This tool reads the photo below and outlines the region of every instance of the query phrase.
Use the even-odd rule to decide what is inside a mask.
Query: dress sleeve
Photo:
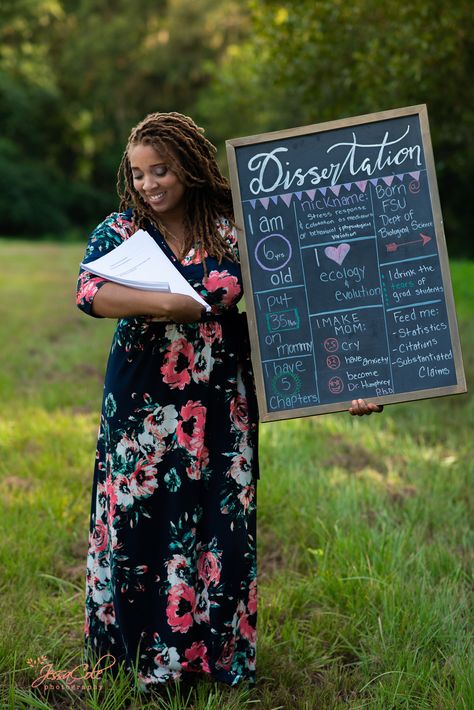
[[[94,229],[89,238],[82,263],[91,262],[109,252],[119,245],[130,235],[128,227],[132,224],[122,219],[118,213],[113,213]],[[81,266],[78,277],[76,295],[76,303],[79,309],[96,318],[103,317],[92,313],[92,302],[99,289],[109,281],[101,277],[96,276]]]

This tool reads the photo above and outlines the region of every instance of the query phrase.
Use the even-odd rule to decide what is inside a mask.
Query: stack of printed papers
[[[176,268],[150,234],[144,230],[140,229],[110,252],[96,260],[86,263],[81,263],[81,267],[93,274],[123,285],[143,290],[164,291],[191,296],[210,312],[211,308]]]

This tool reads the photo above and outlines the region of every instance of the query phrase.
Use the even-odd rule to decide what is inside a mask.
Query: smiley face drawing
[[[327,366],[332,369],[335,370],[339,368],[341,363],[340,358],[336,355],[329,355],[326,360]]]
[[[329,390],[332,394],[337,395],[341,393],[344,389],[344,384],[341,378],[337,376],[333,377],[329,380],[328,385]]]
[[[336,352],[339,348],[339,343],[337,339],[335,338],[328,338],[324,341],[323,345],[325,350],[330,353]]]

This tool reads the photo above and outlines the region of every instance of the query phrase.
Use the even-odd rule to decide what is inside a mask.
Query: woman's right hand
[[[166,312],[162,315],[153,317],[152,321],[184,323],[191,323],[199,321],[204,310],[203,306],[190,296],[186,295],[172,293],[168,293],[165,300],[166,308]],[[164,294],[160,293],[162,303]]]

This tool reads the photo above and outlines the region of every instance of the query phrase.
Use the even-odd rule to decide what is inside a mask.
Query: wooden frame
[[[289,129],[233,139],[226,141],[235,216],[241,232],[239,236],[239,245],[252,352],[252,359],[261,421],[265,422],[290,418],[300,417],[345,410],[352,404],[350,399],[342,402],[312,405],[307,407],[269,411],[265,391],[265,384],[259,340],[257,332],[257,320],[250,264],[248,240],[241,197],[241,191],[236,153],[241,146],[252,146],[272,141],[325,132],[401,117],[417,115],[422,135],[422,147],[425,160],[431,206],[449,326],[457,383],[452,385],[392,394],[376,397],[371,396],[370,401],[382,404],[388,404],[461,393],[466,392],[466,386],[452,288],[432,147],[426,105],[423,104]]]

